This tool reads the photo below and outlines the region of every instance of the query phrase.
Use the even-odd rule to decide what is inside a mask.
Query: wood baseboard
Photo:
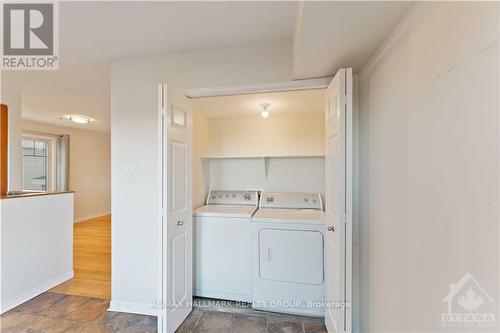
[[[74,219],[74,223],[77,223],[97,218],[106,216],[111,214],[111,212],[109,211],[105,212],[103,212],[90,215],[82,217],[76,218]]]

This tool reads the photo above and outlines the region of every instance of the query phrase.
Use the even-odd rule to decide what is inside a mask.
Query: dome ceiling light
[[[269,115],[269,111],[267,110],[270,105],[269,103],[261,103],[260,106],[261,106],[263,110],[262,109],[261,115],[263,118],[267,118]]]

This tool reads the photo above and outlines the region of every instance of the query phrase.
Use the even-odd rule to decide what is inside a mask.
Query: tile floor
[[[0,332],[5,333],[96,333],[106,332],[143,333],[156,332],[157,323],[155,317],[112,312],[108,312],[109,301],[101,299],[67,295],[50,292],[46,292],[31,300],[7,312],[0,317]]]
[[[47,292],[7,312],[0,317],[0,332],[5,333],[104,333],[149,333],[156,332],[157,321],[155,317],[112,312],[107,311],[109,301],[101,299],[79,296],[66,295],[52,292]],[[320,319],[269,313],[253,310],[243,303],[243,306],[232,304],[220,306],[203,299],[196,299],[194,310],[177,331],[179,333],[229,333],[233,332],[244,333],[327,333]]]
[[[320,321],[306,319],[302,317],[284,316],[262,312],[261,314],[244,314],[216,311],[198,308],[196,307],[175,333],[230,333],[234,332],[243,333],[327,333],[326,329]]]

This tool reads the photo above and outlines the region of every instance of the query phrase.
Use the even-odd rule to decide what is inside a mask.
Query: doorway
[[[163,219],[161,232],[163,247],[161,284],[163,309],[158,322],[159,330],[173,333],[192,311],[193,288],[192,214],[192,183],[191,169],[194,163],[192,156],[192,103],[184,96],[169,92],[165,84],[159,88],[160,101],[159,105],[163,128],[163,180],[162,195],[163,199],[162,212]],[[325,297],[327,302],[335,305],[334,309],[327,309],[325,314],[326,324],[329,332],[343,331],[351,325],[351,285],[352,209],[352,172],[348,171],[352,168],[352,69],[341,69],[328,86],[325,107],[323,113],[325,120],[325,194],[327,203],[325,233],[326,237],[325,254],[326,276]],[[269,160],[261,156],[264,174],[268,171]],[[334,189],[329,188],[329,184],[338,184]]]
[[[61,125],[44,124],[32,121],[23,121],[22,126],[22,171],[22,191],[59,192],[74,191],[73,214],[73,236],[72,253],[74,277],[50,290],[65,295],[91,297],[109,301],[111,297],[111,225],[110,204],[110,133],[93,131],[86,128],[76,128],[67,124],[66,120],[61,120]]]

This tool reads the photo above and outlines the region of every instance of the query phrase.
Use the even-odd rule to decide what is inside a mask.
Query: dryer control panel
[[[213,190],[209,192],[207,199],[207,205],[244,205],[257,206],[259,197],[257,191],[215,191]]]
[[[302,193],[280,192],[263,192],[260,199],[259,207],[264,208],[296,209],[311,209],[322,210],[323,206],[321,196],[319,193]]]

